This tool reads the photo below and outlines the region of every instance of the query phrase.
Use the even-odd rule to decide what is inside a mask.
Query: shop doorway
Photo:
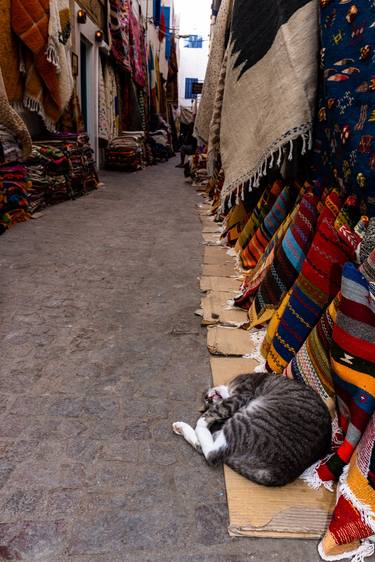
[[[90,82],[90,75],[89,77],[90,67],[89,63],[90,57],[90,51],[92,47],[88,41],[81,35],[80,40],[80,61],[81,65],[80,74],[81,107],[83,117],[86,131],[90,130],[89,129],[89,105],[88,92],[89,90],[88,85]]]

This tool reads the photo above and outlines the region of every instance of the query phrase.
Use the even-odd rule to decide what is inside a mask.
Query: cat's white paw
[[[184,426],[188,425],[183,422],[176,422],[172,424],[172,426],[173,432],[178,435],[184,435]]]

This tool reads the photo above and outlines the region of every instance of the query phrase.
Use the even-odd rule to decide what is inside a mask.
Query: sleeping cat
[[[241,375],[237,377],[226,386],[215,387],[207,392],[205,399],[205,412],[198,421],[195,430],[184,422],[176,422],[173,426],[174,432],[181,435],[197,450],[202,452],[209,464],[213,465],[223,462],[237,472],[254,482],[268,486],[283,486],[295,480],[310,466],[327,455],[330,449],[331,441],[331,419],[328,409],[316,392],[309,387],[279,375],[264,373],[255,373],[250,375]]]

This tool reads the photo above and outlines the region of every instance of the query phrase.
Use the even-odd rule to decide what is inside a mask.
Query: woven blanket
[[[278,178],[271,184],[266,184],[262,194],[261,192],[259,200],[239,237],[236,246],[236,251],[240,252],[245,248],[268,213],[271,209],[277,198],[280,194],[284,186],[282,180]]]
[[[363,262],[366,260],[373,250],[375,246],[375,218],[371,218],[369,222],[363,241],[360,246],[360,261]]]
[[[295,213],[298,211],[298,205],[295,210],[287,216],[274,235],[257,263],[255,268],[246,273],[246,278],[240,290],[241,294],[234,299],[234,305],[243,309],[248,310],[259,287],[263,282],[274,260],[276,251],[290,225],[294,218]]]
[[[257,292],[249,313],[251,327],[268,322],[280,304],[285,294],[292,286],[300,272],[307,252],[310,247],[318,214],[318,197],[311,193],[306,193],[303,198],[293,221],[276,251],[274,261]]]
[[[213,31],[213,36],[211,46],[209,59],[204,82],[201,100],[195,122],[194,133],[198,140],[203,144],[208,145],[209,140],[210,126],[214,109],[214,104],[222,65],[228,37],[228,31],[232,9],[233,0],[223,0]]]
[[[342,267],[347,260],[351,258],[352,254],[350,245],[340,238],[331,221],[325,218],[319,226],[305,260],[300,274],[293,286],[289,301],[281,318],[273,339],[270,351],[267,357],[267,362],[270,369],[280,373],[285,368],[301,347],[309,334],[318,321],[325,308],[338,292],[340,287]]]
[[[345,469],[340,481],[338,489],[338,499],[328,531],[319,546],[319,553],[324,560],[330,561],[353,557],[353,561],[363,561],[365,557],[374,555],[374,544],[368,541],[360,542],[375,535],[375,415],[373,415],[352,459],[349,466]]]
[[[341,437],[342,433],[339,427],[335,405],[335,390],[331,372],[330,351],[332,345],[333,327],[336,321],[337,312],[341,296],[341,291],[323,314],[319,322],[312,331],[303,345],[297,354],[292,360],[284,372],[286,376],[297,380],[312,387],[326,403],[331,412],[334,419],[336,431],[333,432],[333,448],[342,441]],[[347,225],[343,225],[339,231],[340,235],[341,229],[345,229],[346,240],[353,244],[353,257],[355,256],[357,247],[362,239],[358,233],[351,230]],[[371,260],[362,266],[363,271],[367,271],[370,266],[371,269]],[[357,231],[361,230],[362,219],[355,229]],[[366,232],[363,230],[362,238]],[[348,238],[348,233],[352,235]]]
[[[0,124],[11,132],[20,142],[22,146],[22,157],[25,158],[31,153],[32,147],[31,138],[25,123],[15,110],[10,106],[5,88],[2,72],[0,67]]]
[[[249,217],[248,213],[243,202],[241,200],[236,206],[231,209],[225,218],[224,225],[224,230],[222,234],[222,238],[225,238],[228,245],[233,246],[237,242],[238,238],[242,231]]]
[[[332,302],[324,312],[318,323],[314,328],[297,354],[288,365],[284,372],[285,375],[311,387],[316,391],[326,404],[336,422],[333,433],[333,440],[336,444],[342,433],[337,431],[338,427],[337,416],[335,406],[335,391],[332,379],[329,353],[332,342],[332,335],[334,323],[336,318],[340,295],[338,295]]]
[[[356,193],[367,202],[369,216],[375,216],[375,176],[374,131],[375,114],[373,100],[375,86],[373,80],[373,23],[375,19],[375,4],[366,0],[358,0],[349,3],[338,0],[320,2],[321,42],[322,40],[320,99],[318,112],[320,123],[316,130],[316,145],[319,149],[320,155],[316,163],[316,172],[325,176],[328,184],[337,184],[348,193]]]
[[[277,332],[281,319],[284,314],[294,287],[294,285],[292,285],[291,289],[287,292],[278,308],[274,313],[268,325],[267,331],[261,348],[261,352],[264,358],[267,358],[270,352],[272,344]],[[323,207],[318,218],[316,230],[318,230],[322,222],[327,221],[333,223],[335,219],[336,219],[342,205],[341,200],[336,190],[332,190],[325,199]]]
[[[315,0],[265,0],[260,3],[256,0],[234,0],[221,121],[220,149],[225,176],[222,198],[224,202],[235,192],[242,197],[242,185],[248,181],[248,188],[252,189],[274,164],[280,166],[284,149],[292,159],[295,140],[301,139],[302,152],[306,151],[310,141],[315,103],[318,47],[317,6]]]
[[[13,33],[11,27],[11,4],[12,0],[3,0],[0,4],[0,34],[1,38],[0,49],[0,68],[2,72],[7,78],[5,86],[10,103],[15,104],[22,104],[23,90],[23,82],[20,70],[20,58],[19,47],[16,38]]]
[[[98,90],[98,137],[106,141],[110,141],[110,132],[109,128],[110,126],[110,107],[107,103],[107,99],[106,95],[102,63],[99,57],[99,67]]]
[[[307,337],[319,320],[325,308],[336,295],[340,287],[342,267],[351,256],[350,246],[341,240],[333,226],[326,220],[320,226],[314,238],[303,265],[301,272],[293,286],[290,298],[273,339],[270,352],[267,358],[267,364],[272,371],[281,373],[302,346]]]
[[[133,9],[130,9],[129,15],[130,47],[131,62],[132,72],[132,76],[135,83],[141,88],[145,87],[146,75],[146,60],[145,41],[144,32],[141,27],[139,20],[135,16]]]
[[[339,424],[345,436],[344,441],[335,454],[317,468],[317,473],[322,482],[327,482],[338,479],[344,467],[349,461],[375,410],[375,291],[375,277],[368,280],[352,263],[347,263],[344,268],[341,290],[342,294],[333,333],[333,340],[331,348],[331,363],[333,371],[332,376],[336,394],[339,420]]]
[[[125,70],[129,72],[131,71],[130,53],[129,23],[129,4],[128,0],[110,0],[109,4],[110,10],[110,28],[111,48],[111,52],[117,64]]]
[[[59,62],[61,71],[59,73],[55,64],[49,61],[46,53],[48,48],[49,34],[49,0],[12,0],[12,29],[27,49],[24,59],[26,78],[23,102],[25,107],[40,114],[49,130],[54,130],[55,125],[62,114],[71,96],[73,85],[70,63],[62,46],[61,57]]]
[[[60,110],[65,109],[69,102],[73,92],[74,82],[71,63],[71,38],[71,29],[69,0],[50,0],[49,9],[48,43],[46,53],[47,60],[55,65],[57,71],[58,77],[60,105]]]
[[[253,269],[257,264],[264,252],[268,244],[288,214],[298,194],[297,188],[293,185],[287,185],[276,200],[271,209],[260,225],[247,245],[240,254],[240,264],[243,269]]]

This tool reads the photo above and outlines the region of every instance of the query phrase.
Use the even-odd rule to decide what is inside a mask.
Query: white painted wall
[[[179,35],[201,35],[203,38],[203,48],[199,49],[185,48],[185,39],[180,39],[179,45],[180,49],[179,62],[179,102],[181,106],[187,107],[191,107],[192,101],[185,99],[185,78],[198,78],[198,80],[203,82],[205,75],[208,61],[209,51],[209,40],[211,20],[211,8],[212,0],[175,0],[176,11],[179,15]]]

